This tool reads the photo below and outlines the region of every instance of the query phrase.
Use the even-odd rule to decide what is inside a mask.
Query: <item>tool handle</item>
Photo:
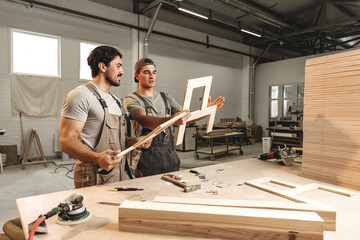
[[[184,188],[187,186],[186,184],[172,178],[168,176],[164,175],[163,174],[162,179],[173,183]]]

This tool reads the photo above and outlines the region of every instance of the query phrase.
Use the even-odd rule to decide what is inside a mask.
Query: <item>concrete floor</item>
[[[16,199],[21,198],[55,192],[74,189],[73,180],[65,175],[72,166],[73,159],[70,158],[69,165],[61,165],[63,164],[62,160],[54,160],[53,162],[49,162],[46,169],[43,164],[30,165],[26,166],[25,170],[21,170],[21,165],[9,166],[5,166],[3,174],[0,174],[0,214],[0,233],[2,233],[2,226],[7,220],[15,218],[19,216],[17,210],[16,203]],[[181,160],[181,170],[188,169],[210,165],[232,161],[242,159],[246,159],[259,156],[262,152],[262,143],[256,143],[253,145],[247,145],[243,146],[244,155],[239,155],[239,151],[234,151],[221,155],[217,155],[215,161],[211,161],[208,155],[200,154],[200,159],[194,159],[194,151],[184,152],[177,152]],[[71,172],[68,176],[73,177]]]

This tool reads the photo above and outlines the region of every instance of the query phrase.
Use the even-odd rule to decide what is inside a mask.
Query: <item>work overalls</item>
[[[175,151],[174,144],[174,138],[171,131],[171,126],[162,132],[153,139],[151,145],[148,149],[141,149],[141,155],[137,167],[136,172],[141,176],[147,176],[170,172],[174,171],[178,171],[180,167],[180,160]],[[133,93],[140,98],[144,102],[146,115],[152,116],[152,112],[151,107],[147,101],[139,94],[136,92]],[[171,116],[171,111],[169,107],[167,102],[166,95],[162,92],[160,92],[162,98],[164,102],[166,110],[166,117]],[[152,129],[143,128],[141,134],[142,135],[146,135],[152,131]]]
[[[92,151],[98,152],[102,152],[106,150],[119,150],[123,151],[126,147],[125,143],[126,119],[125,111],[122,107],[121,103],[110,93],[117,103],[122,112],[122,116],[113,115],[109,113],[105,100],[101,98],[96,89],[91,83],[85,84],[85,86],[96,96],[104,110],[104,120],[100,138],[96,146]],[[118,166],[109,171],[99,169],[98,165],[78,160],[76,162],[74,173],[74,180],[75,188],[78,188],[120,181],[133,178],[125,155]],[[84,141],[82,142],[89,147]]]

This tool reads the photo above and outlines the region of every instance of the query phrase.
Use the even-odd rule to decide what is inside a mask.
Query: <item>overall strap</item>
[[[142,100],[145,106],[145,111],[146,115],[148,115],[152,116],[152,112],[151,107],[147,101],[137,92],[136,91],[132,93]]]
[[[108,108],[106,103],[104,99],[102,99],[100,95],[97,91],[97,90],[94,85],[89,82],[89,83],[84,84],[95,96],[99,101],[103,109]]]
[[[171,114],[171,110],[170,110],[166,96],[164,92],[160,92],[161,96],[163,99],[165,106],[166,116],[170,116]]]
[[[113,94],[109,92],[109,93],[114,99],[117,103],[122,113],[122,115],[126,115],[126,111],[122,104]]]

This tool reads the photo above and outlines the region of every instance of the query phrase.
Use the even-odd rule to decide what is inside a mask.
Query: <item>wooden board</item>
[[[172,197],[158,196],[154,198],[153,202],[173,203],[198,205],[217,206],[229,207],[246,208],[266,209],[281,210],[299,211],[312,212],[316,212],[324,221],[324,230],[331,231],[336,231],[336,211],[330,207],[322,204],[301,204],[292,202],[274,201],[263,201],[226,199],[218,199],[196,198]]]
[[[360,112],[358,111],[360,103],[360,50],[355,50],[342,53],[310,59],[306,61],[305,74],[304,106],[303,129],[304,133],[303,144],[302,176],[308,177],[330,183],[355,189],[360,189],[360,120]]]
[[[125,155],[134,150],[138,147],[142,145],[144,143],[152,139],[166,129],[177,121],[187,113],[184,112],[175,117],[160,125],[144,137],[139,141],[132,146],[126,149],[117,155],[117,157],[120,157]]]
[[[162,234],[166,234],[195,237],[203,237],[229,239],[285,239],[305,239],[309,240],[314,239],[323,239],[323,220],[314,212],[285,211],[258,209],[251,209],[227,207],[178,204],[128,201],[124,201],[119,208],[119,230],[124,231]]]
[[[204,87],[202,98],[201,106],[200,110],[195,111],[191,112],[190,118],[187,120],[190,121],[206,116],[209,116],[207,126],[206,133],[208,133],[212,130],[215,118],[217,106],[207,107],[208,101],[212,80],[212,76],[205,77],[187,80],[187,84],[186,86],[182,108],[184,110],[190,109],[191,100],[194,87],[195,88]],[[175,145],[178,145],[182,143],[185,130],[186,126],[186,122],[183,125],[179,126],[176,138],[175,139]]]

